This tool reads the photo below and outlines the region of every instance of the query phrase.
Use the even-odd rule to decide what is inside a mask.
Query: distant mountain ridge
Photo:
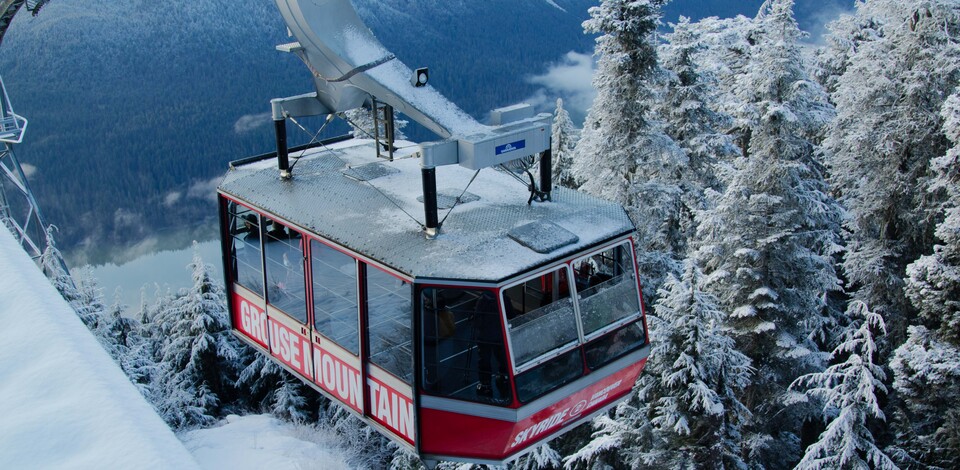
[[[308,71],[296,58],[276,51],[273,46],[289,41],[282,19],[271,0],[148,1],[60,0],[49,3],[37,17],[17,15],[0,49],[0,69],[17,112],[31,119],[25,143],[16,149],[21,159],[39,169],[31,182],[49,221],[61,227],[60,239],[66,251],[130,243],[152,235],[213,221],[212,188],[230,160],[271,150],[274,142],[268,119],[269,99],[312,91]],[[525,100],[539,89],[528,80],[571,51],[591,53],[594,39],[583,34],[582,23],[597,0],[353,0],[359,13],[383,43],[409,65],[431,67],[431,84],[480,120],[491,109]],[[667,18],[687,5],[713,12],[712,5],[738,2],[678,1],[667,5]],[[305,141],[305,134],[293,128],[290,133],[292,143]]]

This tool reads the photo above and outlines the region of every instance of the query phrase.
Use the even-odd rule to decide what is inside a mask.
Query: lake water
[[[152,253],[118,265],[110,263],[97,266],[85,266],[80,269],[91,274],[97,279],[103,291],[105,303],[110,306],[114,303],[115,293],[120,288],[122,302],[127,305],[128,314],[135,315],[139,310],[142,287],[146,295],[147,303],[153,303],[158,285],[163,293],[169,289],[175,292],[180,289],[190,287],[192,283],[192,273],[186,266],[192,262],[194,254],[194,247],[190,246],[179,250],[166,250]],[[222,285],[223,279],[219,239],[196,244],[201,257],[206,264],[210,265],[213,278]]]

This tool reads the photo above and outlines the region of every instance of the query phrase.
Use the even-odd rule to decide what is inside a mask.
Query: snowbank
[[[334,436],[324,439],[331,442],[315,442],[325,438],[315,429],[283,423],[269,415],[256,415],[240,417],[233,415],[226,417],[226,423],[219,427],[186,432],[182,438],[187,447],[202,466],[209,469],[225,468],[237,470],[244,469],[307,469],[337,470],[350,468],[341,453],[327,449],[335,447]]]
[[[89,332],[72,310],[5,229],[0,229],[0,373],[0,402],[4,407],[0,427],[0,468],[86,468],[189,469],[198,467],[191,455]]]

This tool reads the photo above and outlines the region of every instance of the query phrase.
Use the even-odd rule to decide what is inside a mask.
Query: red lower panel
[[[267,317],[266,312],[255,304],[249,301],[239,294],[235,292],[233,294],[233,306],[232,319],[233,327],[265,348],[268,346]]]
[[[311,347],[308,339],[273,318],[268,318],[270,346],[270,350],[274,358],[285,364],[308,379],[312,379],[311,354]]]
[[[518,422],[505,421],[425,408],[421,410],[421,445],[423,454],[494,460],[504,460],[530,446],[534,445],[568,425],[602,408],[629,393],[645,364],[645,360],[628,367],[584,389],[574,393]]]

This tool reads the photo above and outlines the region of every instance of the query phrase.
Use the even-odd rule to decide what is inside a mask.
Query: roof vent
[[[508,232],[508,236],[515,241],[528,248],[538,253],[545,254],[566,246],[579,242],[579,237],[563,228],[551,222],[543,222],[537,221],[513,228]]]
[[[398,173],[401,171],[400,170],[381,163],[372,163],[350,168],[343,171],[343,175],[354,180],[362,182],[371,181],[386,176]]]

